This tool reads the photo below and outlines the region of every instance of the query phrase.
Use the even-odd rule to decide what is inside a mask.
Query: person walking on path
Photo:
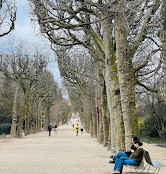
[[[74,122],[72,125],[72,126],[74,130]]]
[[[50,123],[48,127],[49,135],[50,137],[51,135],[51,133],[52,127]]]
[[[79,129],[79,125],[77,123],[76,128],[76,136],[78,136]]]
[[[55,132],[57,135],[57,126],[56,123],[54,129],[55,127]]]
[[[83,134],[83,125],[80,126],[81,134]]]

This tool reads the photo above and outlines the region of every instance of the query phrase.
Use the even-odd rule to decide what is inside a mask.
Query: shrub
[[[144,123],[141,123],[140,126],[140,134],[144,136],[156,137],[160,137],[159,132],[158,134],[158,129],[157,125],[159,125],[155,122],[157,122],[157,120],[152,118],[153,117],[149,117],[145,119]]]
[[[1,123],[0,126],[0,135],[5,134],[10,134],[11,126],[11,124],[9,123]]]

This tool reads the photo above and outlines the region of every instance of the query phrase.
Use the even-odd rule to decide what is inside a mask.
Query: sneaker
[[[110,162],[108,163],[114,163],[116,162],[112,159],[108,161]]]
[[[116,171],[112,172],[112,174],[120,174],[120,171],[118,170],[114,170]]]

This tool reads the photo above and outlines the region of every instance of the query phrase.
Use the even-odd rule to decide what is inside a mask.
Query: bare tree
[[[42,33],[47,36],[53,45],[53,47],[57,45],[64,46],[70,48],[76,45],[82,45],[89,50],[90,53],[96,62],[100,61],[101,70],[102,68],[103,70],[105,61],[110,63],[107,69],[111,68],[111,71],[108,72],[106,77],[105,77],[103,73],[103,77],[109,80],[106,80],[107,94],[107,98],[109,106],[109,110],[112,118],[111,125],[115,125],[114,122],[118,117],[122,122],[122,116],[120,102],[120,93],[118,93],[118,80],[116,71],[112,69],[114,66],[116,67],[114,54],[114,50],[110,46],[109,52],[106,53],[104,48],[108,42],[103,43],[103,39],[101,26],[100,22],[105,20],[109,15],[108,24],[105,28],[110,27],[111,23],[110,17],[113,13],[109,10],[112,5],[112,2],[107,2],[103,3],[101,2],[97,2],[85,1],[87,2],[70,1],[66,3],[59,1],[54,4],[54,3],[47,1],[46,3],[43,1],[32,1],[34,4],[34,12],[37,16],[37,19],[40,25]],[[122,125],[118,120],[117,122],[119,134],[116,140],[118,142],[123,146],[119,147],[123,150],[124,146],[123,131]],[[111,144],[115,149],[115,138],[113,138]],[[112,131],[111,135],[115,137],[115,135]],[[117,152],[118,150],[119,146],[117,142]],[[105,60],[105,55],[109,56]],[[112,126],[111,131],[115,130]],[[112,37],[108,37],[108,39],[112,39]],[[114,61],[110,61],[113,57]],[[117,95],[117,97],[113,97],[113,95]],[[119,102],[116,102],[118,98]],[[110,91],[110,86],[112,87]],[[109,94],[111,90],[111,95]],[[115,108],[110,108],[113,106]],[[104,70],[101,71],[104,73]],[[107,33],[111,34],[110,32]]]
[[[17,110],[18,102],[17,102],[19,95],[19,89],[21,88],[23,92],[25,97],[24,100],[24,110],[25,118],[24,116],[25,122],[25,127],[26,131],[29,131],[29,127],[30,109],[30,96],[32,91],[34,87],[34,83],[38,80],[39,75],[40,75],[47,64],[46,57],[42,55],[31,55],[29,56],[25,54],[24,50],[22,45],[15,48],[13,46],[9,54],[3,56],[3,60],[0,65],[0,69],[4,74],[7,78],[11,79],[16,82],[16,89],[14,94],[15,94],[13,105],[12,120],[11,137],[15,137],[16,135],[16,129],[17,115],[18,111]],[[20,122],[22,123],[22,117],[23,115],[21,113]],[[23,124],[20,124],[21,128]]]
[[[127,1],[118,1],[116,6],[117,10],[115,17],[115,31],[116,49],[117,47],[116,53],[117,65],[119,77],[121,100],[123,115],[124,122],[125,126],[125,134],[126,148],[130,148],[130,141],[132,135],[139,135],[138,130],[137,116],[135,106],[135,99],[134,88],[135,84],[143,85],[146,89],[146,85],[141,84],[135,75],[135,71],[132,64],[134,56],[137,52],[139,47],[143,44],[146,39],[153,40],[156,45],[155,41],[151,38],[151,34],[156,32],[150,27],[158,27],[157,22],[156,24],[157,19],[157,15],[155,15],[158,11],[160,4],[160,0],[155,0],[150,2],[135,1],[131,2]],[[137,6],[139,8],[135,8],[136,11],[132,8]],[[140,8],[142,11],[141,13]]]
[[[15,0],[1,0],[0,3],[0,28],[1,32],[0,33],[0,37],[2,37],[8,34],[13,30],[14,30],[15,23],[16,19],[16,15],[17,9]]]
[[[64,1],[32,1],[34,5],[34,13],[37,17],[38,22],[42,33],[48,37],[54,49],[58,49],[57,45],[63,46],[67,48],[71,48],[76,45],[81,45],[87,49],[98,65],[103,77],[103,84],[105,83],[107,93],[107,101],[110,114],[111,124],[111,144],[113,150],[116,146],[117,150],[124,148],[124,127],[125,129],[125,143],[126,149],[130,148],[132,135],[139,135],[138,128],[138,123],[135,105],[135,86],[136,84],[141,86],[147,90],[156,91],[155,89],[151,89],[142,79],[141,74],[146,66],[151,63],[150,57],[154,57],[160,50],[160,44],[156,41],[159,28],[158,22],[159,18],[158,16],[160,4],[160,0],[148,1],[141,0],[127,1],[122,0],[114,1]],[[142,64],[141,63],[134,67],[133,64],[134,60],[140,58],[140,54],[137,53],[147,44],[145,42],[150,43],[154,46],[153,49],[149,50],[149,46],[146,50],[150,53],[145,58]],[[154,75],[153,72],[158,71],[160,66],[160,60],[157,67],[152,70],[149,67],[149,72],[142,73],[145,80],[148,74]],[[119,131],[115,135],[115,129]],[[140,77],[136,77],[138,73]],[[124,125],[120,124],[124,121]]]

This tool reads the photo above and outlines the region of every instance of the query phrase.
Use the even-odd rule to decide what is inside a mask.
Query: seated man
[[[121,174],[123,169],[123,165],[128,165],[126,164],[138,166],[139,165],[141,161],[143,156],[144,150],[142,147],[142,143],[137,140],[134,140],[133,145],[138,149],[134,150],[136,151],[132,150],[131,149],[132,157],[121,157],[117,159],[116,160],[114,168],[114,172],[111,174]]]
[[[132,150],[134,150],[135,152],[136,148],[133,144],[134,140],[138,140],[139,141],[138,137],[134,136],[133,138],[132,136],[132,143],[131,150],[129,151],[123,152],[119,152],[114,156],[111,157],[114,159],[110,160],[109,159],[109,163],[115,163],[116,159],[122,157],[128,157],[132,154],[131,151]]]

